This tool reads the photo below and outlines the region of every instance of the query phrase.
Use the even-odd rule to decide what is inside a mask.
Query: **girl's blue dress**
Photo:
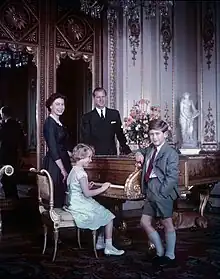
[[[88,178],[87,174],[83,168],[78,166],[73,166],[73,167],[67,178],[67,189],[68,191],[66,199],[66,205],[64,209],[72,214],[77,226],[78,227],[84,229],[96,230],[102,226],[108,225],[107,224],[116,217],[107,209],[101,205],[95,200],[91,197],[86,197],[83,193],[80,184],[79,180],[84,177]]]

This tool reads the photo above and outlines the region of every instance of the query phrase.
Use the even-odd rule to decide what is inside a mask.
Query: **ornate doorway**
[[[22,45],[18,45],[7,43],[0,43],[0,106],[8,106],[11,108],[14,119],[15,118],[20,122],[26,135],[26,149],[29,151],[36,151],[36,89],[37,69],[35,63],[35,54],[34,48],[26,47]]]
[[[101,36],[101,26],[100,22],[91,20],[76,11],[75,7],[65,7],[65,1],[42,0],[0,0],[0,43],[9,43],[34,49],[35,64],[37,68],[36,75],[36,85],[33,81],[28,85],[35,86],[36,92],[32,98],[36,104],[36,110],[34,106],[29,106],[28,119],[30,114],[34,111],[36,123],[36,152],[34,165],[40,167],[46,148],[43,136],[43,126],[47,113],[45,107],[45,102],[49,95],[55,92],[57,88],[56,74],[57,70],[57,57],[60,57],[60,52],[70,53],[74,55],[89,56],[92,70],[92,89],[96,86],[102,85]],[[87,110],[86,106],[83,106],[83,112]]]
[[[82,114],[86,111],[91,110],[92,106],[92,73],[90,68],[91,64],[87,56],[83,60],[83,56],[75,56],[66,54],[64,58],[60,59],[60,64],[57,69],[57,92],[61,93],[67,97],[66,104],[66,108],[63,117],[63,122],[67,127],[70,135],[71,141],[73,146],[77,144],[80,140],[80,126]]]

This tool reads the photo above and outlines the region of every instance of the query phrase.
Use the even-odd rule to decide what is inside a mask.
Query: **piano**
[[[95,156],[87,169],[89,180],[95,182],[96,187],[100,187],[103,182],[110,182],[111,184],[110,188],[105,192],[101,194],[102,197],[113,199],[121,200],[121,202],[125,202],[127,200],[143,200],[145,197],[141,190],[140,182],[142,170],[135,167],[135,158],[130,156]],[[203,211],[207,203],[210,192],[214,185],[220,181],[220,154],[216,153],[208,154],[190,155],[191,156],[180,155],[179,174],[179,186],[181,197],[185,198],[187,194],[190,194],[192,189],[195,187],[205,186],[206,191],[200,198],[200,207],[201,213],[203,216]]]

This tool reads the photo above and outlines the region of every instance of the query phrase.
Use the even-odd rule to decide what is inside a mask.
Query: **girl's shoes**
[[[102,243],[98,243],[97,241],[96,246],[96,250],[100,250],[105,249],[105,243],[104,242]]]
[[[109,247],[105,247],[104,252],[104,254],[110,256],[110,255],[119,256],[124,254],[124,250],[119,250],[113,246]]]

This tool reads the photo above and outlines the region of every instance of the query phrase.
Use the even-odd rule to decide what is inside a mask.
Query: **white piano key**
[[[123,185],[119,185],[111,184],[110,182],[110,187],[108,188],[122,189],[124,189],[124,186]],[[104,183],[94,182],[95,186],[97,186],[101,187],[103,184]]]

